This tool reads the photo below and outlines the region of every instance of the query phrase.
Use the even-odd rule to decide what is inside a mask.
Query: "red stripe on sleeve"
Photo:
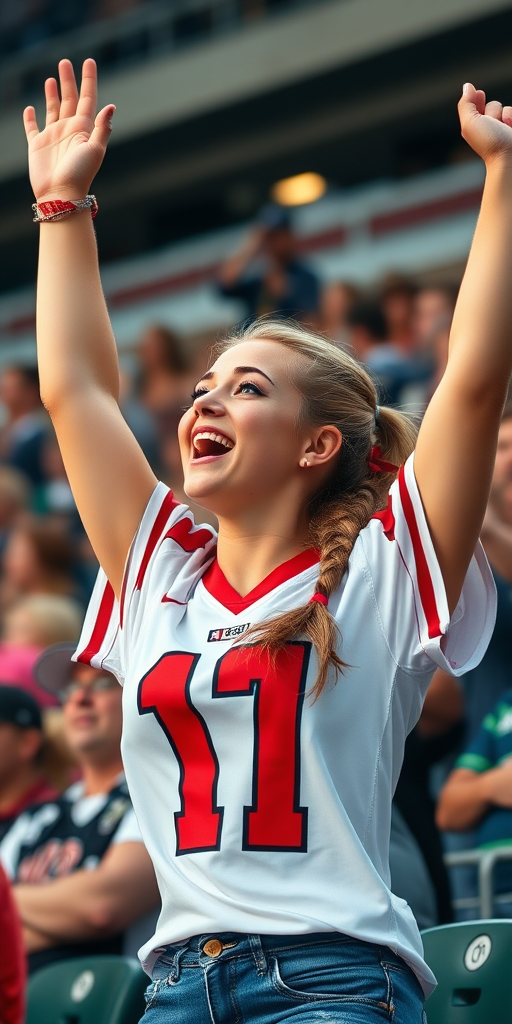
[[[404,466],[399,470],[398,479],[401,501],[411,540],[414,554],[419,593],[428,628],[428,635],[430,639],[440,636],[442,632],[433,583],[416,520],[413,505],[406,485]]]
[[[103,593],[98,612],[91,636],[87,647],[78,655],[76,660],[81,663],[90,664],[92,658],[99,653],[105,637],[109,624],[114,606],[115,596],[112,586],[107,582]]]
[[[135,585],[135,589],[141,589],[149,562],[160,538],[169,516],[177,504],[171,491],[169,491],[163,500],[161,507],[154,521],[139,569]]]
[[[190,517],[186,516],[177,522],[165,535],[165,539],[170,538],[176,541],[185,552],[191,553],[205,546],[212,538],[212,532],[207,529],[198,529],[194,530],[194,525],[193,521]]]

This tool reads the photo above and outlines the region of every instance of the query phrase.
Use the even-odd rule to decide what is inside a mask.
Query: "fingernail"
[[[467,93],[469,89],[469,83],[467,83],[463,85],[463,90],[462,90],[464,95],[467,94]]]

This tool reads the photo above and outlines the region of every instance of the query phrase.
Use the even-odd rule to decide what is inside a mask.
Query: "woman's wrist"
[[[67,201],[73,202],[77,200],[83,200],[89,193],[89,189],[82,186],[72,187],[57,187],[38,194],[34,196],[35,201],[38,205],[45,202],[49,202],[54,200]]]
[[[486,178],[505,182],[508,186],[512,179],[512,151],[500,151],[488,156],[485,160]]]

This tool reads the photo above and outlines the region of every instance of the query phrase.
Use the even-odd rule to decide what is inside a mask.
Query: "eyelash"
[[[255,384],[252,382],[247,381],[239,383],[237,391],[241,391],[242,388],[247,387],[253,388],[256,393],[261,396],[263,395],[263,391]],[[201,396],[208,393],[208,389],[204,388],[200,389],[198,388],[193,391],[191,395],[192,403]]]

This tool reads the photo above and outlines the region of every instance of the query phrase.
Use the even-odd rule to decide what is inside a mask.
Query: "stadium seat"
[[[428,1024],[512,1024],[512,920],[485,920],[480,920],[431,928],[422,932],[425,960],[437,977],[438,987],[426,1003]]]
[[[144,1012],[145,1006],[143,994],[149,981],[136,960],[125,957],[107,955],[66,960],[41,969],[30,979],[28,989],[26,1024],[137,1024]]]

